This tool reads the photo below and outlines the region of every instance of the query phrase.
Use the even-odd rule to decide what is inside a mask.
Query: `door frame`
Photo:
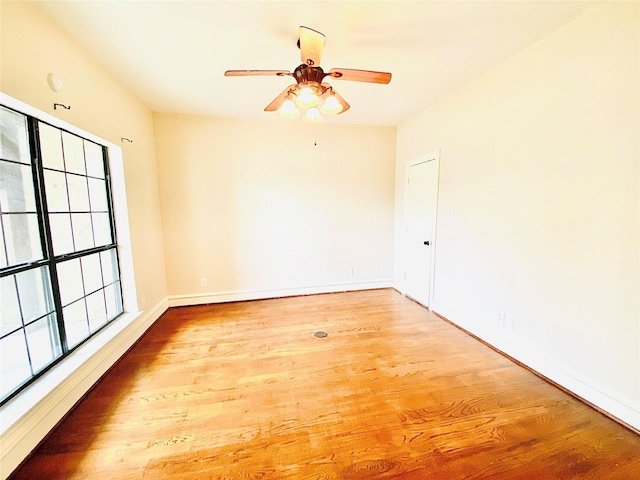
[[[436,186],[434,208],[432,223],[433,227],[432,238],[432,243],[430,251],[429,291],[428,300],[428,305],[423,305],[430,310],[433,310],[433,306],[435,281],[435,266],[437,242],[436,238],[437,232],[437,219],[439,191],[440,163],[440,149],[414,158],[407,161],[405,165],[405,171],[403,187],[404,191],[403,220],[402,226],[403,230],[403,242],[406,242],[408,190],[409,174],[411,167],[424,163],[431,162],[435,162],[436,168]],[[406,253],[402,255],[403,265],[403,270],[406,275],[406,269],[410,260]],[[405,275],[403,275],[403,293],[406,297],[406,282]]]

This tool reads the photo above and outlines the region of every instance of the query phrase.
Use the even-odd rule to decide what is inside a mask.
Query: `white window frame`
[[[55,405],[56,398],[61,398],[79,387],[83,387],[82,382],[87,376],[81,367],[100,361],[97,354],[108,350],[108,345],[141,315],[137,301],[125,185],[124,167],[121,147],[12,97],[0,92],[0,103],[8,107],[32,117],[85,138],[106,147],[108,151],[108,159],[111,182],[113,213],[115,218],[117,243],[124,313],[110,323],[12,398],[0,408],[0,436],[3,446],[0,452],[0,460],[3,460],[13,446],[11,443],[18,442],[29,433],[29,412],[46,400]],[[17,433],[10,430],[20,421],[27,423]],[[10,439],[4,438],[12,434],[21,438]],[[38,418],[31,420],[36,424]]]

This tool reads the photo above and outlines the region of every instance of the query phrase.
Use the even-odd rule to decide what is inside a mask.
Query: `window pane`
[[[105,294],[107,309],[107,317],[111,320],[123,312],[122,302],[119,282],[117,282],[105,288]]]
[[[2,225],[4,229],[4,239],[8,257],[8,265],[16,265],[32,261],[38,260],[43,258],[37,216],[34,212],[34,214],[2,214]]]
[[[65,167],[67,172],[70,172],[82,174],[86,174],[84,158],[83,140],[77,136],[66,132],[62,132]]]
[[[90,178],[88,179],[89,187],[89,193],[92,211],[100,211],[104,212],[108,211],[107,202],[106,189],[106,185],[104,180]]]
[[[95,241],[95,246],[100,246],[107,245],[112,243],[111,232],[111,228],[108,213],[92,213],[93,225],[94,229]]]
[[[0,210],[3,212],[35,212],[36,210],[31,166],[0,161]]]
[[[70,215],[59,213],[49,215],[52,239],[55,255],[60,255],[74,251],[73,239],[71,225]]]
[[[31,163],[27,130],[27,118],[23,115],[0,106],[0,158],[8,160],[18,161],[24,163]]]
[[[81,258],[82,267],[82,271],[84,282],[84,289],[87,294],[102,288],[102,278],[100,262],[100,257],[98,253]]]
[[[102,269],[103,278],[104,286],[108,285],[112,283],[118,279],[118,269],[116,251],[115,249],[111,249],[100,253]]]
[[[0,278],[0,335],[3,335],[12,331],[22,326],[20,309],[15,281],[15,276],[9,276]]]
[[[68,347],[71,349],[89,336],[89,332],[87,320],[87,314],[84,299],[82,299],[64,308],[63,309],[63,314]]]
[[[87,184],[87,178],[83,176],[68,174],[67,179],[69,191],[69,199],[71,211],[80,211],[89,212],[89,198]]]
[[[58,264],[57,267],[58,280],[60,285],[60,290],[61,302],[63,306],[81,298],[84,294],[81,270],[80,263],[80,259],[73,259]]]
[[[42,161],[44,167],[64,171],[64,162],[62,152],[62,148],[61,133],[59,129],[50,126],[44,123],[38,122]]]
[[[72,349],[123,312],[116,248],[112,247],[116,237],[109,208],[110,196],[105,147],[31,117],[0,106],[0,267],[6,273],[0,279],[0,338],[1,365],[0,394],[3,400],[23,388],[30,378],[38,374],[63,355],[63,344]],[[94,246],[108,246],[108,251],[85,255]],[[60,291],[61,310],[57,310],[53,294]],[[8,274],[5,269],[18,265],[20,273]],[[36,153],[30,149],[33,139],[39,144]],[[67,259],[63,257],[76,251],[79,258]],[[58,330],[61,321],[65,324],[64,333]],[[28,262],[41,261],[42,265],[34,266]],[[53,250],[53,258],[48,259],[49,249]],[[58,285],[51,284],[53,277],[57,278]]]
[[[72,219],[73,237],[74,239],[75,251],[79,251],[94,247],[94,241],[91,220],[91,214],[87,213],[75,213],[71,215]]]
[[[46,316],[42,319],[37,321],[26,327],[26,332],[32,366],[34,374],[41,370],[62,354],[55,314]]]
[[[85,140],[84,145],[86,161],[87,175],[100,178],[104,178],[104,166],[103,151],[102,147],[92,142]]]
[[[51,291],[48,267],[37,268],[17,274],[18,289],[24,324],[28,323],[53,311],[54,307]]]
[[[51,213],[56,212],[69,212],[69,203],[67,193],[66,175],[64,173],[50,170],[45,170],[44,173],[47,202],[48,211]]]
[[[23,330],[22,329],[0,340],[0,357],[1,361],[0,374],[0,390],[3,397],[12,391],[31,377],[31,373],[25,339]]]
[[[86,299],[89,321],[91,332],[94,332],[106,323],[107,319],[104,290],[100,290],[90,295]]]

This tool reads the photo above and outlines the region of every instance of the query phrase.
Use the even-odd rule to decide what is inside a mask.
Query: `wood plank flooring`
[[[640,437],[530,373],[393,290],[367,291],[170,309],[49,436],[12,479],[154,479],[510,479],[640,479]],[[312,334],[324,329],[330,336],[320,340]]]

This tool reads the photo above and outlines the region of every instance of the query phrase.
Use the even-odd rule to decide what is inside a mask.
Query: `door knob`
[[[426,246],[430,245],[430,242],[429,241],[424,241],[424,245],[428,245]]]

